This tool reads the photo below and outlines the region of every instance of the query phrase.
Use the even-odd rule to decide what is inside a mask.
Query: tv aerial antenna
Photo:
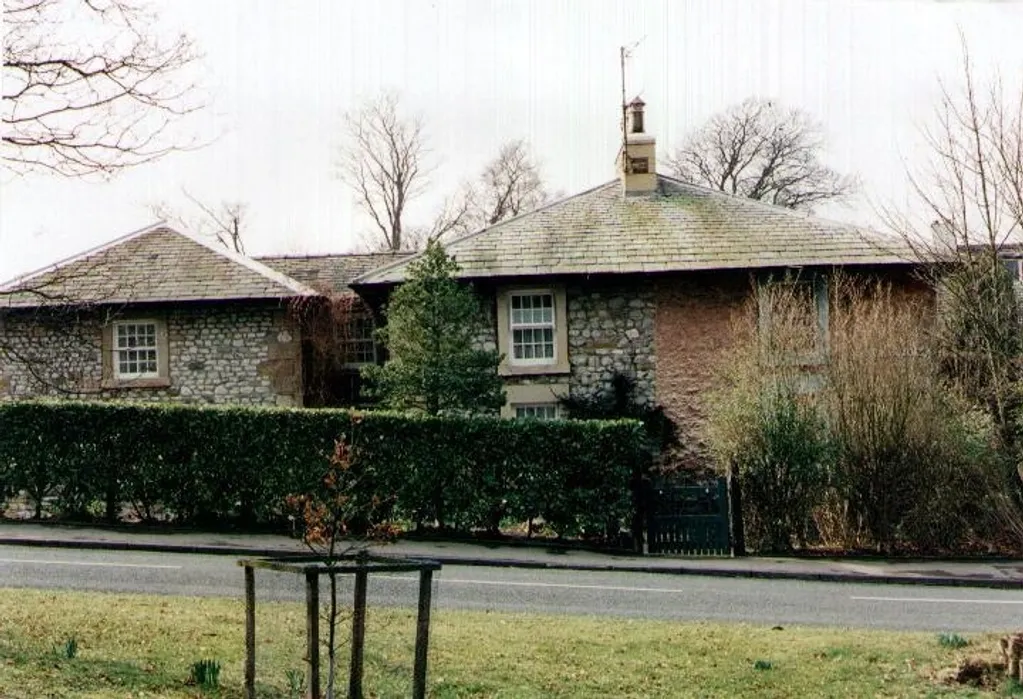
[[[628,109],[626,87],[626,60],[632,57],[633,52],[646,38],[645,36],[634,42],[620,47],[620,71],[621,93],[621,122],[620,122],[622,142],[621,143],[620,155],[622,159],[623,166],[627,173],[630,166],[628,157],[627,146],[627,111]]]

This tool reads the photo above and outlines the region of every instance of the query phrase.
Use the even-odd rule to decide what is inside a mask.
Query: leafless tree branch
[[[889,207],[880,212],[887,225],[909,243],[923,261],[943,309],[939,338],[952,379],[964,394],[986,407],[1006,441],[1016,440],[1013,414],[1020,402],[1019,380],[1023,379],[1023,343],[1020,336],[1021,309],[1013,278],[1004,271],[1003,256],[1018,257],[1023,250],[1023,83],[1008,92],[997,78],[985,88],[977,82],[965,40],[961,36],[963,56],[961,80],[957,88],[942,81],[940,101],[935,110],[933,124],[922,131],[931,155],[921,171],[908,173],[911,189],[930,225],[923,226],[917,218]]]
[[[191,83],[179,84],[179,77],[198,58],[190,39],[182,34],[169,40],[156,39],[152,30],[153,15],[130,0],[8,0],[3,7],[4,61],[2,84],[3,166],[16,173],[49,172],[65,176],[108,175],[128,167],[156,160],[170,152],[196,146],[166,138],[173,122],[202,106]]]
[[[772,102],[751,98],[717,115],[688,137],[669,160],[669,165],[676,176],[685,181],[710,187],[721,191],[794,209],[809,209],[820,202],[848,197],[857,189],[856,178],[839,174],[819,161],[824,142],[820,127],[799,109],[786,109]]]
[[[244,240],[243,236],[247,219],[248,205],[238,201],[224,201],[214,207],[203,202],[183,187],[182,194],[198,211],[198,215],[189,215],[165,202],[160,202],[150,205],[149,209],[155,217],[161,220],[178,222],[186,229],[213,238],[226,249],[245,254]]]
[[[427,153],[421,117],[404,118],[400,112],[400,102],[396,93],[384,93],[343,117],[346,139],[340,150],[338,168],[340,178],[353,189],[359,204],[369,216],[378,234],[381,249],[393,251],[408,249],[409,241],[403,239],[404,216],[409,203],[423,192],[428,183],[429,169],[425,160]]]
[[[503,144],[496,157],[485,166],[477,181],[463,183],[456,194],[445,200],[431,227],[413,230],[412,236],[423,245],[428,240],[456,236],[479,230],[542,206],[550,198],[543,181],[539,165],[531,153],[528,143],[520,138]]]

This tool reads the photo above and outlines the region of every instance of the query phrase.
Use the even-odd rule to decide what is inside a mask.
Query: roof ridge
[[[318,259],[332,257],[365,257],[411,255],[415,253],[411,252],[388,252],[374,252],[364,253],[352,252],[330,253],[318,253],[306,255],[298,254],[262,255],[255,255],[249,257],[254,260],[259,261],[267,259],[292,259],[296,260],[309,259]]]
[[[442,244],[447,251],[453,246],[510,224],[522,218],[540,213],[555,206],[596,192],[619,182],[619,177],[577,193],[563,197],[531,210],[503,220],[476,231],[467,234]],[[349,283],[353,285],[361,283],[363,279],[380,273],[388,272],[403,264],[410,264],[421,257],[425,252],[420,251],[407,258],[383,265],[358,276]]]
[[[15,291],[26,282],[44,274],[54,272],[61,267],[83,260],[140,236],[167,226],[167,222],[163,219],[88,249],[82,252],[76,253],[67,257],[0,283],[0,291]]]
[[[259,275],[302,296],[313,296],[321,294],[312,288],[268,266],[249,256],[212,243],[193,233],[182,228],[173,228],[164,224],[163,229],[182,236],[231,261],[244,267],[250,271]]]

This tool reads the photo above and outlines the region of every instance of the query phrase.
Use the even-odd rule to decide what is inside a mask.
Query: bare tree
[[[182,188],[182,195],[198,210],[198,215],[187,215],[164,201],[151,205],[149,210],[159,219],[178,222],[185,228],[215,239],[226,249],[245,254],[243,234],[248,208],[246,204],[238,201],[223,201],[214,207],[193,196],[187,189]]]
[[[963,55],[961,85],[953,87],[944,81],[933,125],[923,131],[932,156],[919,173],[909,172],[910,184],[930,226],[923,225],[918,217],[888,209],[881,212],[887,223],[913,247],[936,293],[940,313],[936,340],[946,378],[957,392],[986,413],[996,429],[1005,472],[990,474],[991,506],[1009,533],[1023,538],[1023,422],[1020,417],[1023,406],[1023,313],[1019,293],[1020,269],[1013,268],[1023,254],[1023,82],[1006,88],[997,78],[986,85],[978,84],[965,41],[961,36]]]
[[[964,40],[962,86],[956,90],[943,82],[933,125],[923,131],[931,156],[921,173],[908,173],[911,187],[931,226],[923,227],[912,217],[890,209],[881,212],[888,225],[905,239],[927,265],[943,309],[940,342],[950,377],[965,395],[987,408],[1005,440],[1014,440],[1014,413],[1019,404],[1023,362],[1023,342],[1019,327],[1021,310],[1012,277],[1004,272],[1003,256],[1019,257],[1023,249],[1023,83],[1008,94],[998,79],[985,87],[977,84]]]
[[[525,140],[517,139],[503,144],[496,158],[485,167],[475,192],[475,206],[482,224],[488,226],[537,208],[547,201],[548,197],[538,164]]]
[[[168,127],[180,117],[199,107],[192,84],[179,84],[184,69],[197,58],[190,41],[184,34],[166,40],[156,37],[153,15],[130,0],[7,0],[3,7],[4,39],[2,134],[4,165],[17,173],[43,171],[68,176],[114,173],[124,168],[151,161],[187,145],[167,140]]]
[[[824,141],[820,126],[801,110],[784,108],[770,101],[751,98],[713,117],[702,127],[690,135],[668,161],[675,176],[685,181],[710,187],[721,191],[794,209],[808,209],[820,202],[842,198],[852,194],[858,186],[855,178],[839,174],[820,161]]]
[[[463,183],[455,195],[445,199],[438,214],[429,228],[416,229],[414,234],[420,246],[429,240],[461,235],[483,229],[504,220],[532,210],[546,203],[550,198],[543,181],[539,165],[525,140],[517,138],[502,145],[497,156],[485,166],[477,181]]]
[[[341,179],[353,188],[360,206],[368,213],[379,236],[380,248],[391,251],[408,249],[409,241],[403,237],[406,208],[413,199],[423,193],[428,183],[429,169],[425,161],[426,151],[421,117],[405,117],[401,114],[399,97],[394,93],[384,93],[344,116],[346,140],[340,151],[339,172]]]

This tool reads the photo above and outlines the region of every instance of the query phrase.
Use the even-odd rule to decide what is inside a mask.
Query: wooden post
[[[318,583],[319,577],[317,571],[306,571],[307,640],[307,683],[309,699],[320,699],[319,626],[319,594]]]
[[[433,570],[421,570],[420,575],[419,597],[414,672],[412,694],[413,699],[425,699],[426,693],[427,664],[432,586]]]
[[[352,640],[349,682],[349,699],[362,699],[363,659],[366,616],[366,605],[368,574],[367,569],[363,568],[356,572],[355,581],[352,626]]]
[[[245,643],[246,650],[244,674],[244,695],[246,699],[255,699],[255,592],[254,569],[246,564],[244,568],[245,590],[245,612],[246,616]]]
[[[728,505],[730,521],[732,557],[746,556],[745,536],[743,519],[742,488],[740,479],[733,463],[728,480]]]

